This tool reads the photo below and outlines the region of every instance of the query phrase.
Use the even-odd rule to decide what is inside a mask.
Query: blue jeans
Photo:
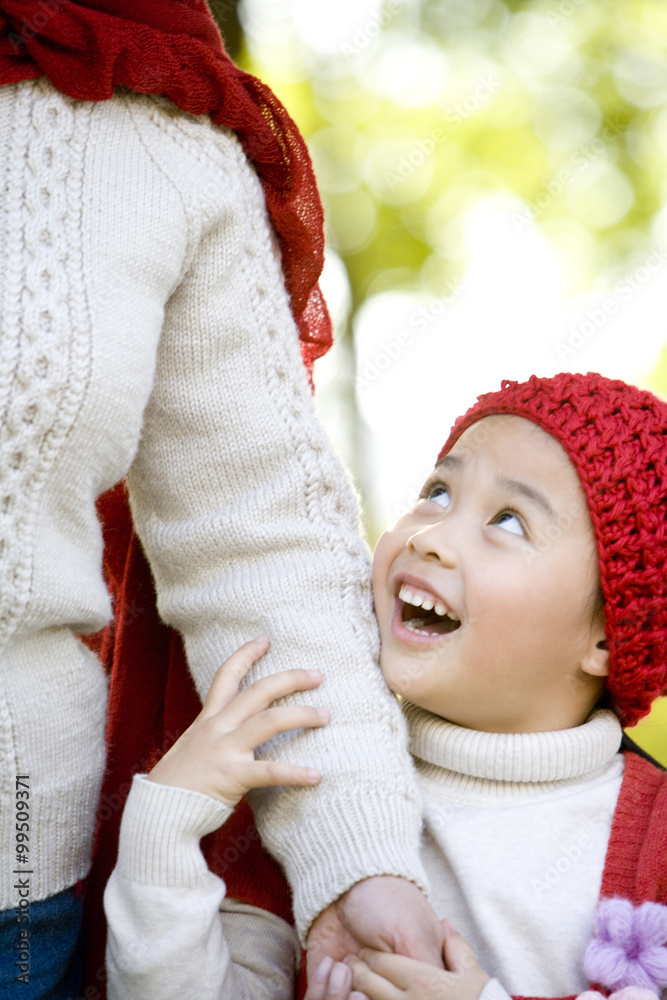
[[[12,910],[0,912],[0,1000],[77,1000],[81,986],[83,953],[81,937],[83,894],[79,885],[39,902],[31,902],[27,911]]]

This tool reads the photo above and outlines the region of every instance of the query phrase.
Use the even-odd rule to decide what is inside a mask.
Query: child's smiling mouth
[[[394,617],[394,624],[400,633],[406,631],[416,636],[433,637],[446,635],[458,629],[461,623],[457,615],[446,607],[440,599],[423,588],[416,588],[404,582],[400,588],[397,599],[399,615]],[[404,638],[403,634],[398,637]]]

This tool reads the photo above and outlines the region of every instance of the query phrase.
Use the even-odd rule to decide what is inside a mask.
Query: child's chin
[[[396,696],[410,700],[413,686],[410,678],[405,671],[401,671],[400,667],[392,669],[388,666],[386,670],[383,667],[383,675],[386,683],[389,688]]]

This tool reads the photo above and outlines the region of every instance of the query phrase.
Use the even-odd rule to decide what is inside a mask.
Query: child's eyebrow
[[[509,493],[521,496],[539,507],[551,518],[555,519],[556,515],[548,500],[544,495],[527,484],[521,481],[505,477],[501,477],[497,480],[499,488]]]
[[[437,461],[435,468],[441,467],[442,466],[450,468],[460,468],[463,464],[463,460],[455,456],[447,455]]]
[[[500,490],[524,498],[542,509],[550,518],[555,519],[556,515],[547,498],[540,492],[522,481],[506,477],[499,477],[496,481]],[[451,469],[460,469],[464,464],[463,459],[452,455],[446,455],[437,462],[435,468],[443,467]]]

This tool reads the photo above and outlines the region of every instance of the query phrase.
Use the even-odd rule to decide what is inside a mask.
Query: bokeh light
[[[371,542],[413,499],[455,417],[481,392],[498,387],[501,378],[593,369],[667,394],[667,7],[659,0],[504,0],[341,0],[335,5],[302,0],[243,0],[247,68],[265,78],[287,105],[310,144],[326,210],[330,253],[323,284],[337,320],[338,344],[316,373],[319,410],[360,489]],[[661,703],[637,732],[648,748],[667,762],[667,709]]]

